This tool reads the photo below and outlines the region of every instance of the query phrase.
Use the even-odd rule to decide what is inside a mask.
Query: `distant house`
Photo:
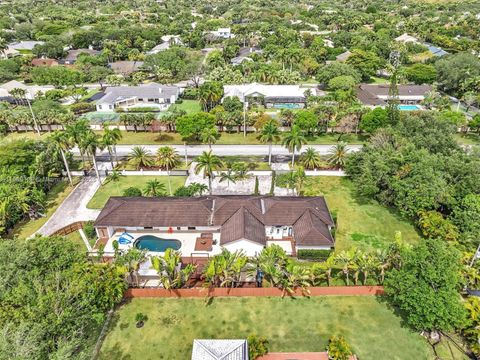
[[[0,52],[0,59],[5,59],[21,55],[19,51],[9,47],[6,49],[2,51],[4,52]]]
[[[405,33],[395,38],[396,43],[397,42],[408,43],[419,43],[419,41],[417,38],[406,33]]]
[[[115,73],[120,75],[127,76],[131,75],[131,74],[140,70],[144,63],[143,61],[116,61],[118,62],[113,62],[108,64],[108,65]]]
[[[386,106],[391,98],[389,94],[390,92],[390,86],[387,84],[360,84],[357,89],[357,97],[364,105],[372,107],[381,106]],[[398,100],[400,104],[407,105],[418,105],[424,100],[426,95],[432,90],[432,86],[428,85],[398,85]]]
[[[175,86],[166,86],[154,83],[137,86],[129,86],[107,87],[105,91],[105,95],[97,101],[96,106],[97,111],[113,111],[118,108],[126,109],[134,107],[153,107],[157,108],[161,111],[166,110],[176,101],[180,93],[180,89]]]
[[[242,103],[247,103],[247,105],[257,104],[265,106],[267,108],[298,108],[305,108],[306,98],[305,92],[308,90],[303,88],[298,85],[269,85],[254,83],[250,84],[236,85],[224,85],[224,98],[229,97],[238,97]]]
[[[437,47],[428,43],[424,43],[423,45],[427,46],[429,51],[435,56],[440,57],[450,54],[448,52],[439,47]]]
[[[60,61],[61,64],[70,65],[74,65],[77,60],[79,55],[84,54],[95,56],[99,55],[101,52],[97,50],[89,49],[74,49],[68,51],[66,57]]]
[[[344,62],[353,54],[349,51],[347,51],[345,52],[340,54],[336,56],[336,60],[340,62]]]
[[[32,58],[31,64],[33,67],[44,66],[49,67],[58,65],[59,63],[57,60],[48,58],[34,58],[33,60]]]
[[[239,65],[244,61],[252,61],[251,55],[254,54],[260,54],[264,52],[259,48],[257,47],[243,47],[242,49],[241,47],[237,56],[231,59],[231,63],[234,65]]]
[[[19,42],[15,42],[8,45],[9,48],[16,50],[20,52],[31,52],[36,45],[42,45],[45,43],[42,41],[21,41]]]
[[[242,339],[228,340],[230,339],[195,339],[193,345],[191,360],[249,360],[248,351],[248,345],[246,340]]]
[[[162,36],[162,43],[157,45],[149,51],[148,50],[147,55],[150,55],[160,53],[158,52],[164,51],[170,48],[170,46],[175,45],[183,45],[183,43],[181,40],[180,35],[164,35],[166,36]]]
[[[26,91],[25,98],[31,100],[33,100],[37,94],[41,93],[45,93],[46,91],[54,89],[54,86],[45,85],[41,86],[37,85],[27,85],[23,83],[16,80],[13,80],[0,85],[0,101],[9,101],[11,97],[10,92],[14,89],[18,88],[22,89]]]
[[[214,31],[210,31],[206,34],[208,39],[210,40],[221,39],[230,39],[235,37],[236,36],[232,33],[231,32],[231,28],[218,28],[218,30]]]

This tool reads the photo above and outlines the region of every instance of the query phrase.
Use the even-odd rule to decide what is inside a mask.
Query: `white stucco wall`
[[[227,244],[223,246],[226,249],[231,252],[234,252],[238,250],[243,250],[246,255],[250,257],[252,257],[258,254],[263,250],[264,246],[246,239],[241,239]]]

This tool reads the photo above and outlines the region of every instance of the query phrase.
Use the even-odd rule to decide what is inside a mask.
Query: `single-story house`
[[[247,105],[256,104],[262,105],[268,108],[304,108],[306,103],[306,98],[305,93],[308,89],[302,88],[298,85],[269,85],[254,83],[250,84],[236,85],[224,85],[224,98],[229,97],[238,97],[243,104],[247,103]]]
[[[175,45],[183,45],[180,35],[166,35],[161,37],[163,42],[157,45],[145,54],[149,55],[156,54],[162,51],[164,51],[170,48],[170,46]]]
[[[193,343],[192,354],[191,360],[249,360],[248,349],[248,345],[247,340],[243,339],[195,339]]]
[[[419,43],[419,41],[417,38],[406,33],[405,33],[395,38],[396,43],[397,42],[408,43]]]
[[[231,63],[234,65],[239,65],[244,61],[251,61],[253,60],[249,57],[253,54],[260,54],[264,52],[259,48],[257,47],[241,47],[239,51],[237,56],[231,59]]]
[[[423,45],[427,47],[428,49],[434,56],[441,57],[449,54],[449,53],[441,48],[428,43],[424,43]]]
[[[345,52],[340,54],[336,56],[336,61],[343,62],[344,62],[353,54],[349,51],[345,51]]]
[[[107,87],[105,90],[105,95],[97,101],[96,106],[97,111],[114,111],[114,109],[119,108],[126,109],[134,107],[155,107],[162,111],[168,109],[177,99],[180,93],[180,88],[173,86],[167,86],[154,83],[151,83],[138,86],[127,86]]]
[[[364,105],[372,107],[381,106],[386,106],[390,97],[390,86],[387,84],[360,84],[357,89],[357,97]],[[400,104],[407,105],[419,105],[425,98],[425,97],[432,89],[432,85],[398,85],[398,100]]]
[[[6,59],[21,55],[19,51],[9,47],[2,51],[0,51],[0,59]]]
[[[36,45],[42,45],[45,43],[42,41],[19,41],[21,42],[16,42],[8,44],[8,47],[12,49],[16,50],[20,52],[24,51],[25,52],[31,52]]]
[[[33,60],[32,58],[31,64],[33,67],[44,66],[49,67],[58,65],[59,63],[57,60],[48,58],[34,58]]]
[[[207,35],[208,40],[225,39],[230,39],[235,37],[235,35],[231,32],[231,28],[218,28],[218,30],[210,31],[206,32],[206,37]]]
[[[324,197],[290,197],[248,196],[211,196],[190,198],[168,197],[111,197],[97,218],[94,224],[98,236],[102,242],[106,243],[105,252],[113,252],[112,242],[119,239],[126,231],[132,238],[130,246],[145,248],[153,252],[163,251],[150,246],[155,244],[141,242],[147,237],[162,246],[171,247],[181,251],[183,257],[193,257],[200,253],[210,255],[218,254],[224,248],[230,251],[243,250],[247,256],[254,256],[262,251],[264,247],[274,244],[281,246],[287,253],[294,256],[299,249],[311,249],[328,250],[334,248],[335,242],[331,233],[334,223]]]
[[[127,76],[131,75],[131,74],[140,70],[144,63],[143,61],[117,61],[115,62],[109,63],[108,65],[115,73],[120,75]]]
[[[9,101],[8,98],[12,98],[10,92],[14,89],[18,88],[22,89],[26,91],[25,96],[26,99],[33,100],[39,92],[45,93],[46,91],[54,89],[54,86],[46,85],[27,85],[23,83],[16,80],[12,80],[8,82],[0,85],[0,102],[3,98],[5,101]]]
[[[76,62],[79,55],[82,54],[87,54],[92,56],[96,56],[100,54],[101,52],[97,50],[91,49],[71,49],[73,50],[68,50],[67,53],[66,57],[61,60],[60,63],[67,65],[72,65]]]

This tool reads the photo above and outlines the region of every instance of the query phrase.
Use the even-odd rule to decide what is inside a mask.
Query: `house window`
[[[153,227],[144,227],[143,229],[147,230],[148,229],[153,229]]]
[[[143,98],[138,98],[138,101],[143,101]]]
[[[148,101],[149,102],[154,102],[154,99],[153,98],[149,98]]]
[[[177,226],[177,230],[181,230],[181,227]]]
[[[188,229],[189,230],[196,230],[196,228],[194,225],[193,227],[189,226]]]

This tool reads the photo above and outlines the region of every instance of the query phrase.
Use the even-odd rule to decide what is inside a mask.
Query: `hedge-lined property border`
[[[330,287],[312,287],[308,288],[308,292],[303,293],[301,289],[297,289],[292,295],[277,288],[202,288],[180,289],[167,290],[158,288],[132,288],[128,289],[125,295],[126,298],[179,298],[202,297],[270,297],[293,296],[369,296],[384,295],[384,290],[383,286],[334,286]]]

